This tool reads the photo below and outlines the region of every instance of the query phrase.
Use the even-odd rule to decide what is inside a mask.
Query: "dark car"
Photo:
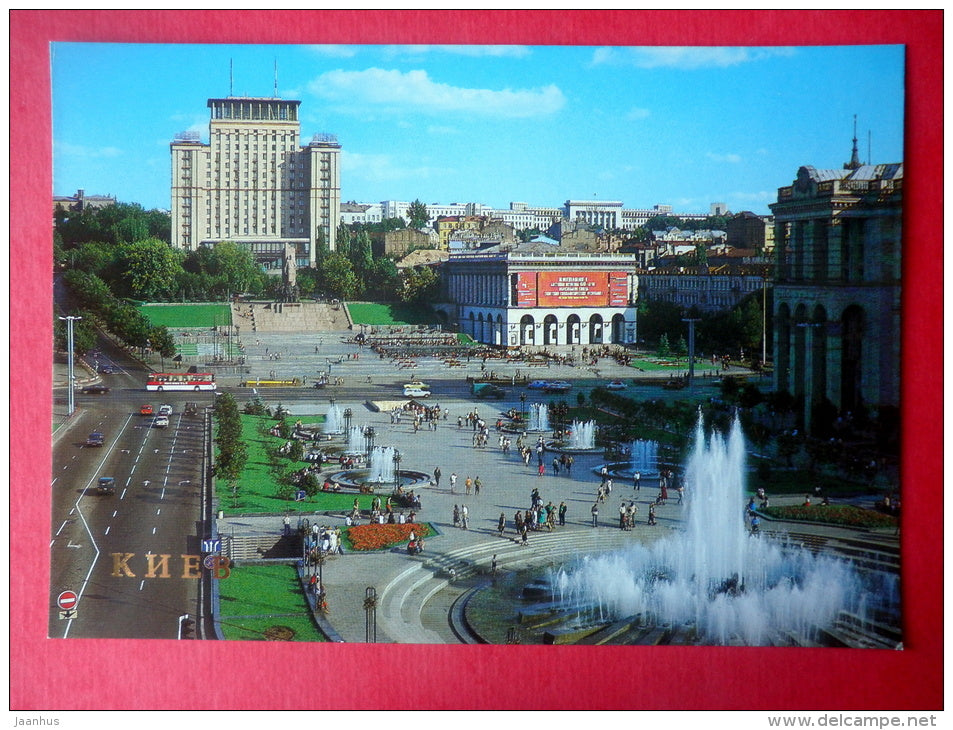
[[[99,372],[105,374],[115,374],[119,372],[119,369],[116,367],[108,365],[100,366]]]
[[[91,432],[87,438],[86,442],[86,446],[91,447],[102,447],[104,444],[104,437],[103,433],[99,432]]]
[[[104,394],[109,392],[110,388],[104,385],[100,384],[92,384],[94,385],[89,385],[82,388],[82,392],[90,394]]]
[[[115,479],[112,477],[100,477],[98,480],[97,488],[96,490],[99,495],[113,495],[115,492]]]

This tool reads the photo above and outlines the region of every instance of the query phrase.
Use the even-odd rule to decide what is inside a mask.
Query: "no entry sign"
[[[57,601],[59,608],[65,611],[68,611],[75,608],[78,600],[78,597],[76,593],[72,591],[65,591],[58,595]]]

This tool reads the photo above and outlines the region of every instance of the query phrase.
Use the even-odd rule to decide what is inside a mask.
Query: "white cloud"
[[[626,115],[626,119],[631,120],[639,120],[643,119],[648,118],[651,114],[650,110],[644,108],[632,107]]]
[[[317,56],[331,58],[350,58],[356,56],[358,51],[354,46],[347,45],[327,44],[314,44],[306,46],[307,50]]]
[[[66,156],[84,158],[114,158],[123,155],[122,149],[112,146],[92,147],[84,145],[79,145],[63,142],[55,142],[55,150],[56,154]]]
[[[342,171],[348,176],[370,182],[388,182],[404,180],[418,180],[443,176],[454,173],[453,169],[435,167],[423,165],[414,166],[401,164],[390,155],[382,154],[367,154],[342,150],[341,157]]]
[[[518,45],[415,45],[410,44],[386,46],[382,49],[385,54],[392,57],[397,56],[418,55],[436,52],[475,57],[522,58],[531,55],[531,51],[529,47]]]
[[[717,162],[721,162],[735,164],[739,163],[743,160],[740,155],[733,153],[721,154],[708,152],[710,153],[706,153],[706,157],[711,160]]]
[[[660,68],[673,68],[685,70],[704,68],[723,68],[770,58],[792,56],[796,49],[785,47],[772,48],[764,47],[683,47],[643,47],[627,48],[605,47],[597,48],[593,53],[591,65],[627,65],[645,69]]]
[[[401,71],[370,68],[363,71],[351,71],[337,70],[324,73],[309,84],[309,91],[324,99],[345,103],[356,110],[361,105],[374,105],[412,112],[435,113],[461,112],[488,116],[523,118],[546,115],[556,112],[564,106],[565,98],[558,86],[550,85],[537,89],[508,89],[496,90],[459,87],[434,81],[425,70]]]

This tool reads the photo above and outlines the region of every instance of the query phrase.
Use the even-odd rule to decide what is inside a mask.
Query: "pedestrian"
[[[498,523],[498,533],[501,538],[505,530],[505,526],[506,522],[505,518],[505,514],[501,512]]]
[[[567,511],[567,507],[564,501],[560,504],[558,512],[559,518],[559,522],[560,526],[565,526],[565,520]]]
[[[558,458],[554,458],[552,463],[553,475],[557,476],[559,472],[559,462]]]
[[[605,483],[606,495],[611,495],[612,487],[612,480],[611,478],[607,478]]]
[[[574,457],[568,454],[566,462],[566,470],[567,476],[571,476],[571,469],[574,463]]]
[[[641,475],[640,471],[635,471],[633,475],[633,486],[635,491],[640,491],[640,485]]]
[[[538,475],[539,477],[543,476],[545,469],[544,465],[541,460],[538,465]]]
[[[464,504],[461,509],[462,528],[465,530],[468,530],[469,516],[469,511],[467,505]]]
[[[467,496],[470,496],[473,484],[472,479],[468,476],[465,481],[465,492]]]
[[[474,481],[474,488],[475,496],[479,496],[482,487],[482,483],[478,475]]]
[[[607,466],[603,465],[600,471],[601,482],[603,486],[608,478],[608,471]]]
[[[286,515],[283,519],[283,535],[288,536],[291,534],[290,517]]]
[[[455,472],[450,474],[450,489],[451,493],[454,493],[455,486],[457,481],[457,476]]]
[[[599,515],[598,501],[591,506],[592,526],[597,528],[598,524],[598,513]]]
[[[435,487],[439,489],[439,485],[441,476],[441,471],[438,465],[434,471],[434,477]]]
[[[498,567],[497,556],[495,553],[492,558],[491,567],[491,571],[492,575],[496,575],[498,571]]]
[[[624,502],[620,504],[619,511],[619,526],[621,530],[626,530],[627,524],[627,517],[628,513],[627,508]]]
[[[460,513],[458,505],[454,505],[453,512],[453,527],[459,527],[460,523]]]
[[[647,525],[656,525],[656,521],[655,506],[654,504],[650,504],[648,512],[648,516]]]
[[[521,532],[521,545],[526,546],[528,543],[528,533],[527,528],[524,522]]]

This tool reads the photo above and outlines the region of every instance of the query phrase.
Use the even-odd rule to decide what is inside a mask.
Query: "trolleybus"
[[[151,373],[146,384],[146,391],[214,391],[216,388],[215,375],[211,373]]]

